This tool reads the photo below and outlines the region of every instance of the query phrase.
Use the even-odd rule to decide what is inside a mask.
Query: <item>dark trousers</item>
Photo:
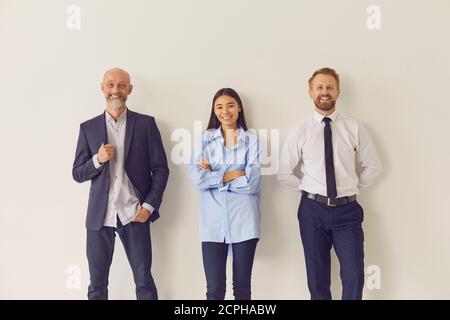
[[[207,300],[224,300],[226,289],[226,264],[229,244],[224,243],[206,242],[202,242],[202,248],[203,262],[207,285]],[[235,300],[251,300],[251,275],[256,248],[258,239],[252,239],[242,242],[232,244],[233,260],[233,291]]]
[[[356,201],[340,206],[330,207],[302,195],[298,213],[301,237],[304,249],[309,291],[313,300],[322,299],[331,299],[331,270],[330,251],[333,245],[340,264],[340,275],[343,289],[342,299],[358,300],[362,298],[362,294],[364,283],[364,251],[363,247],[364,237],[362,228],[363,216],[363,209]]]
[[[138,300],[157,300],[157,290],[151,272],[152,255],[150,231],[150,221],[142,223],[131,222],[123,227],[118,218],[118,223],[117,228],[108,227],[104,227],[99,231],[87,230],[87,254],[90,276],[90,284],[88,290],[88,300],[104,300],[108,299],[108,278],[114,250],[115,235],[116,231],[122,242],[129,262],[132,270],[136,287],[136,296]]]

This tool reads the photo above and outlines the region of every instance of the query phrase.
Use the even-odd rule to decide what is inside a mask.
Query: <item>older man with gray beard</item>
[[[126,102],[133,89],[128,71],[115,67],[105,73],[101,88],[107,102],[106,111],[100,115],[81,124],[72,173],[74,180],[80,183],[87,181],[91,182],[86,222],[87,234],[87,254],[90,276],[90,284],[88,290],[88,299],[108,299],[108,282],[109,270],[112,261],[116,232],[121,239],[133,272],[137,299],[158,299],[157,290],[151,272],[152,255],[150,231],[150,223],[159,218],[159,209],[168,179],[169,171],[165,152],[159,131],[153,117],[134,112],[127,108]]]

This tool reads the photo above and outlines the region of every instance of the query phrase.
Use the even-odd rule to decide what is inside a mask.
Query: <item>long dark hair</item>
[[[242,128],[246,131],[248,130],[245,118],[244,110],[242,102],[240,97],[234,89],[230,88],[222,88],[216,93],[213,99],[211,112],[207,129],[215,129],[219,128],[221,124],[219,120],[216,116],[214,112],[214,108],[215,102],[219,97],[224,96],[229,96],[233,98],[238,102],[238,106],[241,110],[239,113],[237,121],[237,126]]]

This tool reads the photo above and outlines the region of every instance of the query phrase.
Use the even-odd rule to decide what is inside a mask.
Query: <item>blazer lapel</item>
[[[98,123],[99,135],[101,139],[101,143],[105,144],[109,143],[108,142],[107,140],[106,121],[106,116],[104,112],[103,114],[98,117]]]
[[[135,121],[135,113],[131,111],[128,108],[127,113],[126,127],[125,140],[125,146],[124,163],[126,163],[127,158],[131,143],[134,131]]]

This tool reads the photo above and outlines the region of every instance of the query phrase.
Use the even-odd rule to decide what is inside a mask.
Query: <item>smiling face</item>
[[[309,94],[312,100],[314,101],[317,111],[323,114],[331,114],[335,109],[335,105],[340,93],[338,82],[336,80],[333,76],[325,74],[319,74],[315,76],[310,85]]]
[[[130,95],[133,87],[130,82],[130,77],[128,73],[121,69],[117,68],[108,71],[105,73],[103,81],[101,85],[101,89],[105,96],[107,103],[107,109],[118,109],[125,106],[127,99],[128,95]]]
[[[221,124],[222,128],[230,128],[237,129],[237,120],[241,111],[241,108],[238,103],[232,96],[222,95],[215,100],[214,105],[214,112],[217,118]]]

